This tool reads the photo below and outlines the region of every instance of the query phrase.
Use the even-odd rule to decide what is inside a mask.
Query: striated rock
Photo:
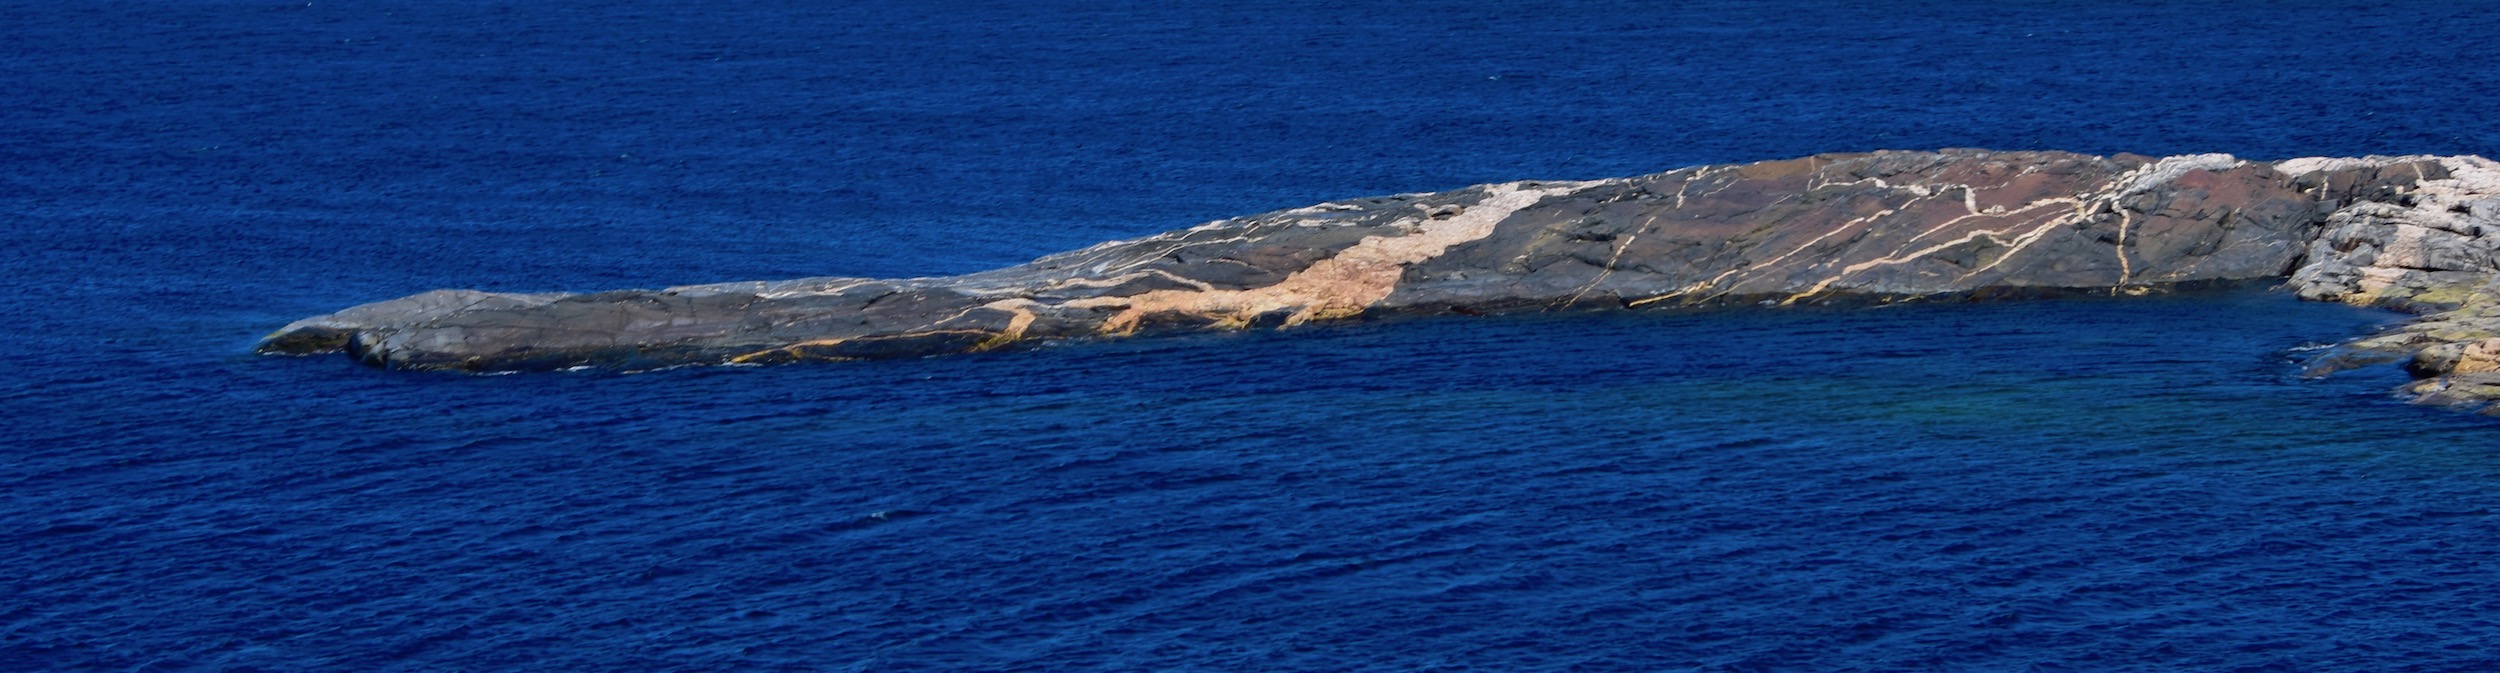
[[[261,352],[297,354],[342,351],[380,367],[488,371],[887,358],[993,350],[1035,340],[1127,335],[1154,330],[1278,327],[1368,315],[1896,301],[2096,293],[2138,294],[2186,284],[2289,277],[2288,288],[2306,298],[2442,314],[2340,351],[2336,364],[2409,359],[2426,380],[2487,375],[2500,300],[2500,165],[2477,157],[2381,157],[2251,162],[2220,154],[2168,157],[1948,150],[1828,155],[1592,181],[1530,181],[1322,203],[1047,256],[1027,264],[961,276],[905,279],[818,278],[565,295],[519,295],[447,290],[353,308],[289,325],[262,342]]]
[[[2330,215],[2303,265],[2286,285],[2305,298],[2391,308],[2428,314],[2395,330],[2353,342],[2313,365],[2313,371],[2326,372],[2384,362],[2401,362],[2418,380],[2405,389],[2421,402],[2500,412],[2491,402],[2500,398],[2500,314],[2500,210],[2500,164],[2478,157],[2376,157],[2360,159],[2297,160],[2277,165],[2314,164],[2320,172],[2372,173],[2378,186],[2347,196],[2351,203]]]
[[[2371,174],[2383,192],[2347,196],[2352,203],[2328,216],[2323,234],[2311,243],[2307,264],[2293,276],[2291,285],[2305,298],[2423,311],[2454,308],[2500,269],[2500,171],[2481,159],[2408,157],[2347,160],[2295,160]],[[2413,177],[2409,184],[2403,178],[2409,172]]]

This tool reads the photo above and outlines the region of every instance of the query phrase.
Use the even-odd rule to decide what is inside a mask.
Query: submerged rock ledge
[[[1279,327],[1365,315],[1810,304],[2092,293],[2139,294],[2188,284],[2279,278],[2302,297],[2432,314],[2400,329],[2356,342],[2318,361],[2314,371],[2403,361],[2418,379],[2405,390],[2425,401],[2483,408],[2500,391],[2500,164],[2481,157],[2306,158],[2264,163],[2215,154],[2164,157],[1948,150],[1827,155],[1591,181],[1527,181],[1321,203],[1052,255],[1018,266],[958,276],[897,279],[827,277],[578,294],[514,294],[443,289],[295,322],[266,338],[257,350],[277,354],[344,352],[369,365],[403,369],[497,371],[892,358],[994,350],[1036,340],[1128,335],[1153,330]]]

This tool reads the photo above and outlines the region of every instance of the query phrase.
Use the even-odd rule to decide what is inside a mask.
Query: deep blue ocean
[[[246,352],[260,335],[297,318],[430,289],[589,290],[821,275],[928,275],[977,271],[1097,242],[1322,200],[1528,178],[1595,178],[1834,151],[1968,147],[2288,156],[2500,152],[2500,12],[2477,2],[1226,2],[42,2],[0,1],[0,661],[0,671],[1176,671],[2500,671],[2500,420],[2402,404],[2393,367],[2299,379],[2301,354],[2401,318],[2250,289],[2121,300],[1404,320],[1062,345],[1012,353],[834,365],[478,377],[372,371],[341,357],[264,359]]]

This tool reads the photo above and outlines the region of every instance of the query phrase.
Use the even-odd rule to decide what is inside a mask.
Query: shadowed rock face
[[[2500,310],[2500,253],[2500,165],[2477,157],[2384,157],[2250,162],[2223,155],[2098,157],[2055,152],[1951,150],[1818,156],[1585,182],[1513,182],[1442,192],[1346,200],[1251,216],[1044,257],[1023,265],[954,277],[896,279],[816,278],[594,293],[525,295],[443,290],[358,307],[288,325],[262,342],[262,352],[300,354],[340,351],[380,367],[485,371],[860,359],[985,351],[1029,341],[1195,328],[1242,329],[1383,314],[1899,301],[1926,298],[2147,292],[2181,284],[2286,277],[2303,297],[2428,312]],[[2338,355],[2339,364],[2452,348],[2457,365],[2416,367],[2431,381],[2491,372],[2494,396],[2500,396],[2500,340],[2469,343],[2454,330],[2405,342],[2366,342]],[[2462,313],[2441,321],[2483,325]]]

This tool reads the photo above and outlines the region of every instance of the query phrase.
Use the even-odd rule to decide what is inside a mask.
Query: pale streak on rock
[[[2500,164],[2480,157],[2408,157],[2304,158],[2275,163],[2280,172],[2378,171],[2401,166],[2417,178],[2394,200],[2356,202],[2331,214],[2302,267],[2292,273],[2292,284],[2304,298],[2406,308],[2451,306],[2482,283],[2468,278],[2487,278],[2500,270]],[[2420,171],[2423,164],[2437,164],[2448,175],[2434,179]]]
[[[2248,164],[2229,154],[2214,153],[2167,157],[2120,178],[2119,185],[2112,197],[2121,199],[2151,191],[2169,185],[2191,171],[2207,171],[2220,172],[2238,168]]]
[[[1787,252],[1753,266],[1729,269],[1694,287],[1705,288],[1715,288],[1728,277],[1755,267],[1768,268],[1777,268],[1786,260],[1834,236],[1860,226],[1899,213],[1899,208],[1886,208],[1869,215],[1846,221],[1826,232],[1811,239]],[[1631,302],[1627,305],[1636,307],[1686,294],[1695,290],[1688,288],[1671,293],[1654,296]],[[1886,187],[1880,179],[1873,179],[1878,187]],[[1927,193],[1919,193],[1923,198]]]
[[[1128,282],[1149,277],[1166,279],[1181,284],[1190,286],[1201,292],[1216,291],[1211,285],[1194,279],[1184,278],[1160,269],[1141,271],[1108,278],[1070,278],[1054,282],[1044,286],[1045,289],[1094,288],[1112,287]]]
[[[1291,309],[1283,324],[1291,327],[1314,319],[1340,318],[1357,314],[1390,295],[1406,265],[1430,259],[1454,245],[1485,238],[1502,219],[1546,197],[1575,190],[1589,183],[1539,183],[1519,182],[1485,186],[1489,196],[1482,202],[1442,221],[1417,218],[1401,222],[1417,232],[1405,236],[1370,236],[1333,257],[1320,261],[1274,285],[1246,290],[1214,291],[1156,291],[1128,297],[1108,297],[1070,301],[1066,305],[1078,308],[1117,308],[1119,312],[1101,324],[1100,331],[1107,334],[1133,334],[1146,316],[1165,312],[1213,317],[1217,325],[1239,327],[1266,313]]]
[[[2007,250],[1994,261],[1963,274],[1964,278],[1974,277],[1978,274],[1994,269],[2006,260],[2015,258],[2018,254],[2038,241],[2046,234],[2058,227],[2068,224],[2070,220],[2061,216],[2035,227],[2016,237]],[[2075,200],[2059,198],[2036,203],[2016,212],[2027,212],[2040,205],[2063,204],[2072,204]],[[2001,240],[2002,232],[1977,232],[1992,239]],[[2120,233],[2123,241],[2123,227]]]
[[[2120,267],[2118,284],[2123,286],[2134,273],[2125,251],[2128,233],[2134,222],[2133,216],[2117,206],[2119,201],[2164,187],[2193,171],[2223,171],[2238,168],[2247,164],[2228,154],[2204,154],[2164,158],[2115,178],[2112,188],[2079,198],[2055,197],[2033,200],[2016,209],[1984,211],[1976,205],[1977,189],[1969,185],[1952,185],[1963,189],[1966,215],[1948,220],[1914,237],[1913,241],[1955,226],[1973,217],[2006,217],[2053,205],[2074,205],[2070,214],[2041,223],[2008,240],[2004,237],[2014,229],[1976,230],[1948,243],[1846,266],[1840,273],[1780,302],[1788,305],[1811,297],[1854,275],[1875,267],[1909,263],[1950,248],[1984,238],[2009,246],[1996,260],[1963,274],[1968,279],[2004,264],[2054,230],[2091,215],[2097,207],[2108,206],[2120,213],[2121,221],[2116,234],[2115,255]]]
[[[1778,302],[1784,306],[1808,300],[1872,268],[1912,263],[1942,251],[1984,238],[2009,247],[1995,261],[1961,275],[1966,279],[1996,268],[2056,229],[2090,216],[2096,207],[2106,206],[2121,213],[2121,222],[2116,235],[2115,254],[2120,270],[2116,286],[2124,286],[2133,275],[2133,265],[2125,253],[2132,216],[2116,206],[2120,200],[2161,188],[2194,171],[2224,171],[2239,168],[2248,164],[2228,154],[2206,154],[2164,158],[2113,179],[2111,188],[2079,198],[2053,197],[2034,200],[2011,210],[1996,205],[1983,209],[1977,203],[1980,188],[1969,184],[1922,186],[1915,192],[1922,198],[1956,188],[1962,191],[1965,214],[1937,223],[1904,242],[1911,244],[1975,218],[2004,218],[2052,205],[2075,205],[2070,216],[2055,218],[2007,239],[2013,229],[1973,230],[1954,240],[1845,266],[1840,272]],[[2027,165],[2017,175],[1988,189],[1999,189],[2038,169]],[[1784,258],[1842,230],[1837,228],[1780,257]]]
[[[1013,315],[1007,326],[995,335],[974,346],[973,351],[985,351],[997,349],[1023,339],[1027,333],[1038,319],[1035,309],[1039,308],[1039,304],[1025,299],[1006,299],[984,304],[983,308],[1008,312]]]
[[[1990,269],[2027,247],[2043,233],[2063,223],[2052,221],[2030,230],[2008,242],[2003,236],[2014,229],[1992,230],[1974,230],[1957,239],[1915,250],[1855,263],[1844,266],[1839,273],[1818,282],[1813,286],[1780,301],[1780,305],[1792,305],[1820,294],[1835,285],[1847,281],[1851,276],[1883,266],[1895,266],[1919,261],[1940,251],[1985,238],[2009,246],[2009,250],[1995,262],[1963,275],[1968,277]],[[1993,217],[2000,218],[2019,212],[2028,212],[2046,203],[2035,202],[2019,210],[1992,215],[1974,214],[1956,218],[1920,234],[1913,241],[1973,217]]]
[[[1621,243],[1617,244],[1600,274],[1588,284],[1566,299],[1556,304],[1557,307],[1575,305],[1589,293],[1602,284],[1617,268],[1625,251],[1629,250],[1638,239],[1638,233],[1628,235]]]
[[[2148,192],[2172,183],[2189,172],[2197,170],[2224,171],[2241,167],[2247,164],[2231,155],[2218,153],[2167,157],[2120,179],[2120,187],[2105,197],[2078,204],[2076,211],[2079,217],[2087,216],[2093,208],[2105,205],[2121,216],[2113,252],[2121,268],[2118,282],[2111,288],[2114,293],[2129,283],[2134,274],[2133,265],[2126,252],[2129,234],[2134,224],[2134,215],[2118,205],[2119,200]]]
[[[2422,381],[2408,388],[2425,401],[2472,405],[2500,396],[2500,339],[2500,166],[2480,157],[2301,158],[2259,165],[2216,153],[2164,158],[1951,150],[1827,155],[1754,164],[1690,167],[1642,177],[1579,183],[1510,183],[1434,193],[1337,200],[1049,255],[1023,265],[959,276],[879,279],[826,277],[583,294],[517,294],[445,290],[360,306],[290,324],[263,342],[262,352],[296,354],[345,350],[368,364],[396,368],[485,371],[902,357],[995,350],[1025,341],[1126,334],[1145,329],[1226,329],[1392,313],[1481,313],[1584,306],[1708,306],[1782,299],[1791,304],[2110,291],[2147,292],[2175,284],[2291,276],[2287,286],[2306,298],[2436,312],[2405,328],[2350,344],[2351,362],[2405,358]]]

